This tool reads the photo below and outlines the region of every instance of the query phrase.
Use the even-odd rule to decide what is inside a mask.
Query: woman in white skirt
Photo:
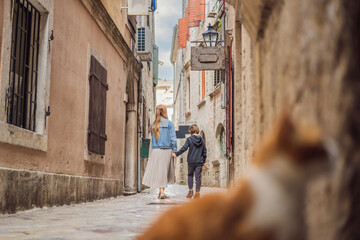
[[[143,184],[147,186],[152,187],[159,188],[159,193],[158,198],[163,199],[167,198],[164,191],[168,184],[174,183],[174,178],[175,172],[173,160],[172,153],[177,151],[177,144],[175,130],[172,122],[168,119],[166,106],[162,105],[158,105],[156,109],[156,115],[155,120],[152,126],[152,151],[149,158],[144,175],[143,180]]]

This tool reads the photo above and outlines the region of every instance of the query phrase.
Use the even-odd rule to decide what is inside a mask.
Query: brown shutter
[[[92,55],[91,59],[90,72],[89,82],[90,80],[89,115],[88,138],[88,150],[91,152],[100,154],[105,155],[105,142],[107,138],[105,130],[106,128],[106,96],[108,88],[107,79],[107,72],[96,59]]]

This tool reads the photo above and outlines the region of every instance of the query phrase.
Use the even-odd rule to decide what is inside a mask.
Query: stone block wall
[[[220,144],[220,128],[225,125],[225,109],[222,108],[222,93],[223,87],[219,86],[215,91],[213,84],[213,77],[212,73],[207,73],[206,76],[206,94],[205,101],[200,105],[200,94],[199,90],[200,86],[200,74],[197,72],[192,72],[191,75],[190,85],[191,105],[190,110],[185,118],[186,124],[190,125],[194,123],[198,124],[202,136],[205,138],[207,150],[207,162],[203,168],[202,183],[203,186],[211,186],[226,187],[228,183],[228,162],[221,153]],[[183,154],[182,159],[178,158],[175,165],[176,169],[176,183],[187,184],[187,152]],[[184,86],[184,98],[187,105],[188,103],[188,85],[185,81]],[[185,143],[185,139],[183,140],[178,140],[178,150]],[[223,143],[225,148],[225,132]]]
[[[55,174],[25,170],[17,170],[4,168],[0,168],[0,213],[15,213],[16,211],[29,209],[35,207],[54,206],[67,205],[106,198],[115,197],[122,194],[123,185],[123,181],[116,179],[94,178],[59,174]]]
[[[263,134],[272,127],[274,120],[283,107],[290,107],[295,119],[320,125],[326,136],[335,139],[340,151],[335,173],[331,178],[322,177],[308,186],[306,210],[307,234],[309,239],[353,239],[360,235],[359,225],[360,199],[360,151],[358,147],[360,143],[360,73],[359,62],[360,34],[358,28],[360,24],[360,3],[354,0],[302,1],[244,1],[240,2],[247,11],[242,13],[241,20],[234,16],[232,25],[234,38],[235,86],[234,171],[234,175],[238,177],[244,173]],[[234,14],[236,9],[230,9]]]
[[[4,13],[5,15],[4,11],[0,11],[0,57],[2,53],[2,47],[3,31]],[[6,2],[2,1],[0,3],[0,9],[4,9],[4,5],[5,3]],[[2,70],[0,68],[0,75]],[[1,63],[1,57],[0,59],[0,65]]]
[[[226,187],[228,183],[228,160],[225,159],[225,132],[223,132],[223,147],[221,150],[220,141],[220,136],[221,128],[225,129],[225,110],[222,106],[222,93],[223,87],[219,87],[219,89],[215,90],[213,95],[209,97],[206,108],[202,109],[202,106],[199,110],[198,116],[199,122],[200,130],[202,130],[205,136],[206,142],[208,159],[203,169],[203,179],[204,185],[209,186],[213,186]],[[204,121],[205,118],[208,121]]]
[[[202,71],[191,71],[190,60],[191,53],[190,46],[195,44],[188,42],[187,47],[179,51],[175,67],[177,72],[183,71],[183,83],[182,87],[183,99],[183,103],[181,103],[181,94],[179,80],[175,78],[174,98],[175,112],[175,126],[179,125],[180,119],[185,119],[182,124],[190,125],[195,123],[199,126],[201,135],[205,138],[207,150],[207,162],[203,168],[202,183],[203,186],[209,186],[226,187],[229,181],[228,176],[229,161],[225,159],[220,148],[220,130],[222,126],[225,130],[225,110],[223,100],[225,91],[223,85],[214,86],[214,71],[205,71],[205,96],[202,100]],[[194,27],[190,28],[190,41],[197,41],[203,38],[202,33],[206,30],[209,23],[213,25],[217,18],[207,18],[200,22],[198,27]],[[187,183],[187,153],[185,153],[181,164],[178,158],[176,165],[176,181],[183,184]],[[184,113],[183,118],[179,116],[179,112],[180,104],[183,104]],[[186,139],[178,141],[178,149],[182,146]],[[223,133],[224,137],[223,142],[223,147],[225,150],[225,133]],[[190,94],[190,110],[189,107],[189,92]],[[187,80],[190,79],[190,84]]]

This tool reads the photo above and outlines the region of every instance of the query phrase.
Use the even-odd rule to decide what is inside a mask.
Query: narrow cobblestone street
[[[139,194],[125,197],[121,197],[74,205],[57,207],[52,207],[40,209],[38,208],[9,215],[0,215],[0,239],[28,239],[87,239],[132,239],[139,234],[162,212],[180,203],[186,202],[187,187],[182,185],[172,185],[167,188],[166,192],[171,199],[161,200],[156,199],[157,195],[157,189],[152,190],[148,189]],[[222,190],[215,188],[202,188],[204,194]]]
[[[70,0],[0,0],[0,240],[94,240],[137,240],[174,240],[264,239],[281,240],[360,240],[360,4],[359,0]],[[188,187],[193,181],[201,186],[201,199],[187,199]],[[158,200],[158,188],[170,183],[163,196]],[[142,186],[157,187],[141,191]],[[172,207],[173,212],[159,217]],[[222,196],[210,196],[216,191]]]

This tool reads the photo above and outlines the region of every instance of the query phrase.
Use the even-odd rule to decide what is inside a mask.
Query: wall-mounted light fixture
[[[209,23],[208,29],[202,34],[203,36],[204,41],[208,47],[216,46],[218,42],[219,33],[218,32],[214,30],[213,26]]]

